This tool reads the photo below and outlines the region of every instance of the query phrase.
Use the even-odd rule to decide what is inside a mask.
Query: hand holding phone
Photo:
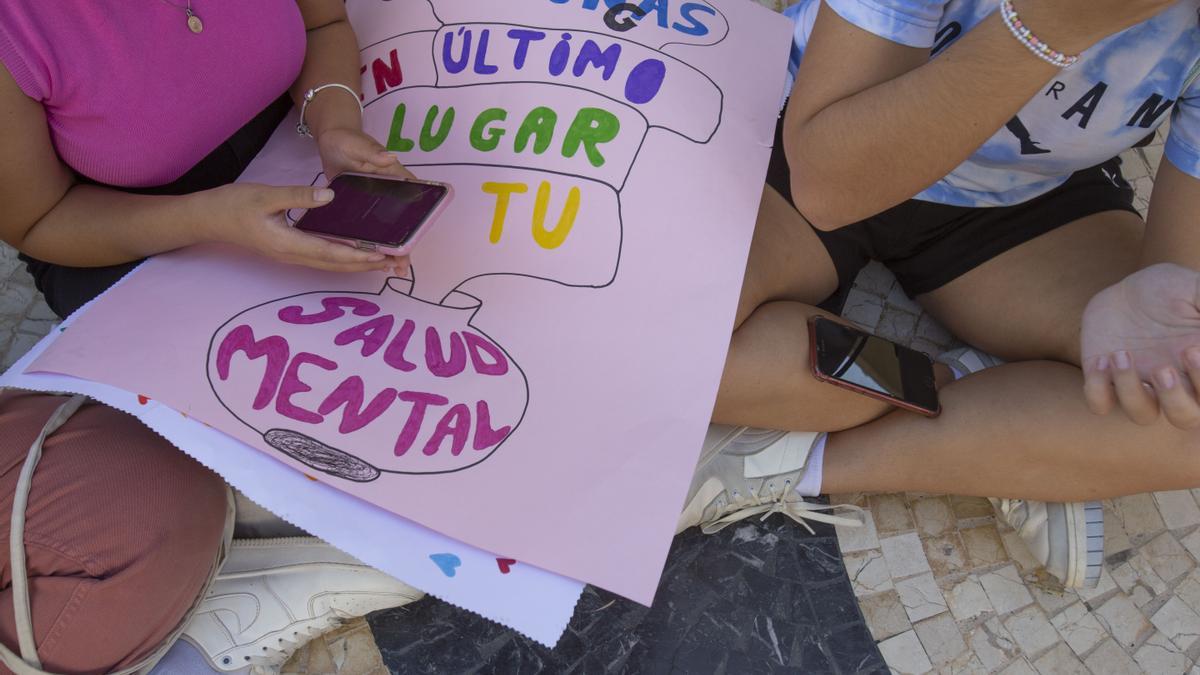
[[[249,183],[234,183],[197,193],[191,198],[207,216],[207,226],[202,230],[203,240],[230,243],[253,251],[277,262],[336,272],[361,272],[386,270],[396,267],[397,261],[377,252],[358,250],[297,231],[287,223],[285,213],[292,209],[321,209],[332,200],[332,190],[307,186],[273,186]]]
[[[930,417],[936,417],[941,412],[932,361],[925,354],[843,324],[819,316],[809,320],[811,366],[815,377],[820,380],[891,404]]]
[[[308,210],[295,224],[296,229],[359,249],[398,257],[408,255],[421,236],[448,204],[452,194],[451,186],[438,182],[354,173],[343,173],[328,184],[334,195],[332,202],[318,209]]]

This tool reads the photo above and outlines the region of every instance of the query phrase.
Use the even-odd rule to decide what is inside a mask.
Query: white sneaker
[[[1036,559],[1043,564],[1048,572],[1062,581],[1066,587],[1095,587],[1099,581],[1103,565],[1103,511],[1100,502],[1072,503],[1050,503],[1024,500],[990,499],[998,514],[1013,527]]]
[[[182,635],[205,655],[215,669],[224,672],[242,671],[250,665],[250,673],[274,674],[301,645],[347,620],[378,610],[406,605],[423,597],[424,593],[360,562],[316,538],[234,540],[225,564]]]
[[[1100,502],[1072,503],[1050,503],[1022,500],[990,499],[998,514],[1015,529],[1034,557],[1042,563],[1048,572],[1059,579],[1068,587],[1093,587],[1098,584],[1103,564],[1103,511]],[[968,347],[964,347],[941,354],[937,359],[952,368],[958,378],[1006,363],[997,357]]]
[[[735,522],[754,516],[765,519],[774,513],[782,513],[812,531],[806,520],[818,521],[854,527],[866,522],[862,510],[854,506],[830,506],[805,501],[795,490],[804,469],[810,451],[820,434],[811,432],[785,432],[714,424],[710,426],[683,512],[678,523],[676,533],[697,525],[707,534],[714,533]],[[843,517],[821,512],[847,509],[854,517]]]

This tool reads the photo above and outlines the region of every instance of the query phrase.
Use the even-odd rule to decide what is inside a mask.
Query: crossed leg
[[[1078,350],[1080,317],[1091,296],[1134,270],[1141,240],[1141,222],[1129,213],[1101,213],[1063,227],[1006,252],[918,301],[964,340],[1011,362],[942,387],[943,415],[932,420],[820,383],[809,374],[805,322],[834,283],[833,265],[816,236],[780,196],[768,188],[761,212],[746,283],[713,421],[771,428],[832,431],[825,452],[823,490],[830,493],[920,491],[1055,501],[1081,501],[1154,490],[1179,489],[1200,486],[1200,434],[1178,430],[1163,421],[1143,428],[1118,415],[1098,417],[1089,412],[1083,399]]]

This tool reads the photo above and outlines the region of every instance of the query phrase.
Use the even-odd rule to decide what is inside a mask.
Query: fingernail
[[[1177,379],[1173,369],[1169,368],[1165,368],[1155,372],[1155,380],[1157,385],[1162,389],[1167,390],[1171,389],[1176,385]]]
[[[322,188],[314,191],[313,196],[315,201],[319,203],[327,203],[333,200],[334,196],[334,191],[327,188]]]
[[[370,262],[380,262],[386,259],[386,255],[375,253],[377,254],[372,254],[366,259]]]
[[[1200,370],[1200,349],[1194,348],[1187,350],[1186,355],[1188,362],[1193,369]]]
[[[1115,353],[1115,365],[1117,369],[1124,370],[1130,368],[1130,354],[1126,351],[1119,351]]]
[[[1108,355],[1103,355],[1098,361],[1096,367],[1097,371],[1106,372],[1110,369],[1110,359]]]

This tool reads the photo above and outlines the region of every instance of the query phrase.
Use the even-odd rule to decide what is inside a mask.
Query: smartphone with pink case
[[[445,209],[454,193],[448,183],[356,173],[342,173],[329,184],[335,195],[329,204],[306,211],[294,225],[299,230],[363,250],[398,256],[408,255],[424,232]]]

